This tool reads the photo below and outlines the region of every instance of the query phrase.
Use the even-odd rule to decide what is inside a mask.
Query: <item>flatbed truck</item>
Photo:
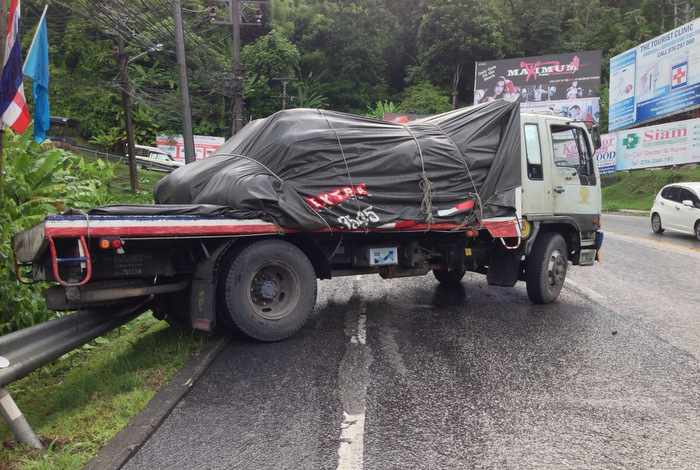
[[[304,231],[289,229],[268,221],[229,218],[214,206],[200,207],[197,215],[189,215],[188,206],[130,206],[126,216],[113,207],[108,213],[72,213],[48,216],[44,222],[15,236],[13,244],[17,276],[22,282],[50,282],[45,296],[49,309],[64,310],[106,308],[148,300],[156,317],[211,332],[220,327],[238,330],[259,341],[277,341],[290,337],[302,327],[313,310],[317,293],[317,280],[352,275],[379,275],[384,279],[432,274],[441,285],[458,285],[467,271],[485,274],[490,285],[511,287],[523,280],[533,303],[546,304],[556,300],[563,286],[569,264],[591,267],[598,258],[603,239],[600,223],[601,202],[600,181],[593,154],[599,140],[584,123],[554,116],[521,114],[521,186],[515,189],[516,213],[504,217],[474,218],[474,224],[433,223],[399,220],[389,224]]]

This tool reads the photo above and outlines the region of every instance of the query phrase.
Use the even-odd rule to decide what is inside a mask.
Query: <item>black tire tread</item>
[[[234,252],[222,272],[221,282],[223,294],[223,313],[228,316],[226,324],[235,327],[234,331],[239,331],[254,339],[265,342],[279,341],[292,336],[302,328],[312,313],[317,297],[317,287],[316,274],[311,262],[301,249],[291,243],[281,240],[265,240],[249,244]],[[236,286],[231,277],[246,273],[251,261],[257,259],[269,259],[275,257],[285,258],[297,271],[301,283],[300,304],[308,303],[308,308],[300,307],[295,316],[287,327],[282,327],[283,321],[264,324],[264,320],[251,321],[246,315],[244,302],[236,298]],[[231,304],[238,305],[235,310],[231,308]]]
[[[462,279],[466,272],[464,268],[460,269],[451,269],[453,270],[435,269],[433,270],[433,274],[436,279],[441,284],[447,286],[453,286],[460,285]]]
[[[533,303],[538,304],[545,304],[553,302],[558,297],[559,293],[551,299],[543,286],[543,277],[547,275],[546,270],[547,268],[544,262],[547,253],[557,245],[561,248],[566,255],[567,247],[565,240],[559,233],[552,232],[539,235],[531,252],[527,259],[526,270],[526,285],[528,296]]]

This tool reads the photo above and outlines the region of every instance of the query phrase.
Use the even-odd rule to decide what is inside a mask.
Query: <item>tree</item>
[[[462,90],[471,90],[473,86],[474,61],[500,58],[507,48],[506,41],[497,19],[497,13],[491,2],[476,0],[454,0],[449,2],[429,1],[418,31],[418,65],[410,70],[410,78],[413,84],[427,79],[441,86],[450,87],[454,80],[454,73],[458,66],[462,65]]]
[[[259,38],[254,42],[242,48],[241,61],[246,72],[245,94],[249,112],[256,117],[264,117],[280,109],[280,92],[275,80],[292,77],[299,65],[300,55],[297,47],[293,44],[280,32],[274,29],[266,35]]]
[[[399,106],[400,111],[405,112],[419,114],[436,114],[445,112],[451,109],[450,101],[448,97],[443,91],[426,81],[422,81],[408,88],[404,93],[404,97]]]

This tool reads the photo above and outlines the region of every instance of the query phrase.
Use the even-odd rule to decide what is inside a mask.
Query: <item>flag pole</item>
[[[4,71],[4,67],[6,55],[7,37],[7,32],[8,10],[7,0],[0,0],[0,75],[2,75],[2,71]],[[5,125],[0,116],[0,198],[4,197],[4,129]]]

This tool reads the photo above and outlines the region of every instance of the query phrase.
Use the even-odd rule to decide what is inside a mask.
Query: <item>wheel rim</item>
[[[697,224],[696,225],[696,229],[695,227],[696,233],[696,237],[699,241],[700,239],[700,223],[699,223]]]
[[[278,263],[269,263],[260,267],[252,277],[249,290],[249,299],[255,314],[264,319],[274,321],[279,320],[287,316],[297,303],[300,295],[299,286],[299,279],[296,273],[288,266]]]
[[[566,271],[566,261],[560,250],[553,250],[549,258],[547,271],[548,275],[548,283],[550,287],[561,287],[564,282]]]
[[[660,219],[658,215],[654,214],[654,216],[652,216],[652,227],[653,231],[657,232],[660,230],[661,226],[661,224]]]

